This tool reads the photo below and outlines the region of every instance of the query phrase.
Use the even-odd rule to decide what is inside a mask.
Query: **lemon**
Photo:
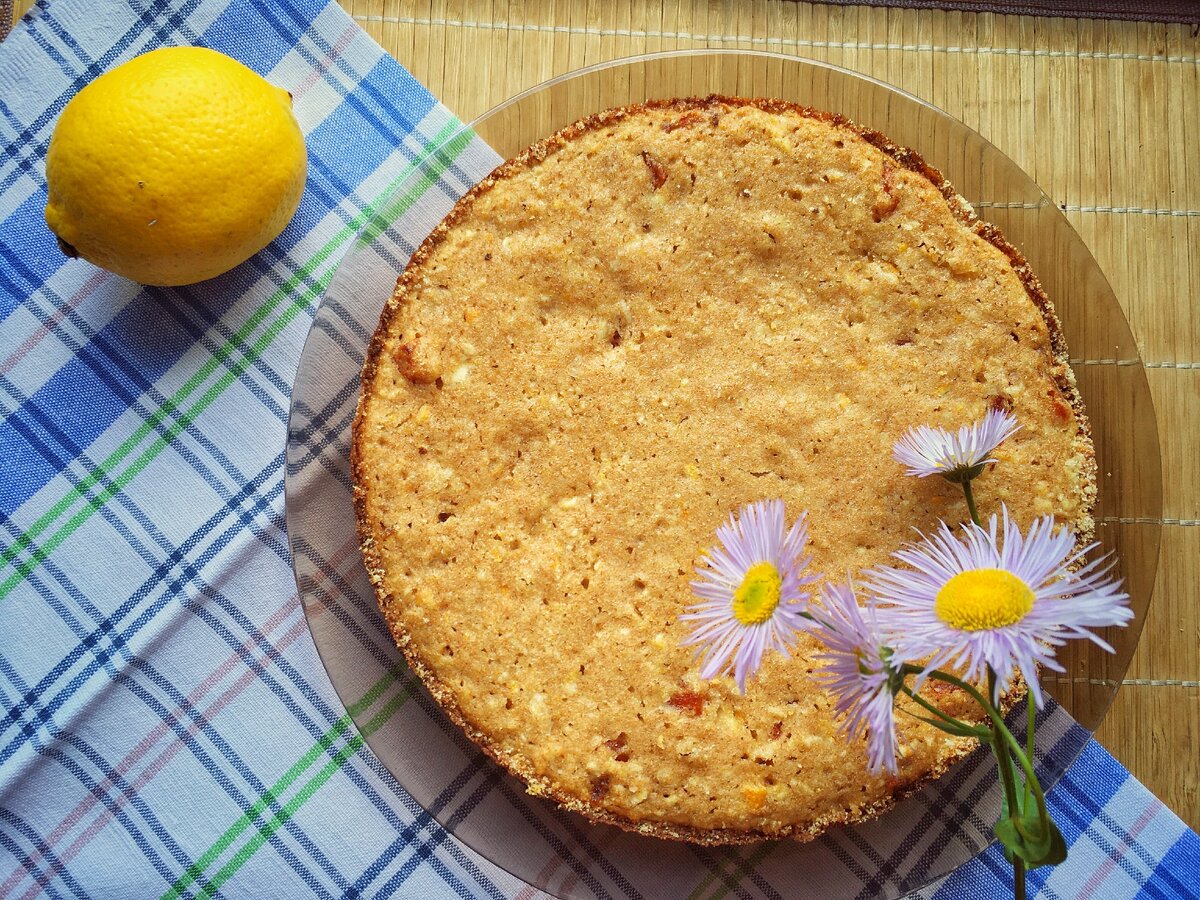
[[[307,165],[304,138],[291,110],[291,95],[228,56],[206,48],[176,47],[150,51],[104,74],[82,89],[66,106],[54,130],[47,156],[48,199],[44,217],[65,252],[147,285],[180,285],[194,283],[226,272],[263,248],[282,231],[297,209],[305,182]]]

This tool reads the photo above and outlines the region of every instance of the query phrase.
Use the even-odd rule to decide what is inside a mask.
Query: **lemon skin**
[[[176,47],[151,51],[107,72],[82,89],[66,106],[55,128],[47,153],[48,199],[44,217],[65,251],[145,285],[189,285],[222,274],[257,253],[282,231],[299,206],[308,168],[303,135],[291,110],[291,96],[232,58],[206,48]]]

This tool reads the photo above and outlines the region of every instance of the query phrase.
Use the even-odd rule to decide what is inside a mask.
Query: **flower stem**
[[[1027,786],[1031,789],[1039,811],[1039,815],[1043,822],[1049,822],[1049,815],[1046,808],[1044,793],[1036,777],[1031,760],[1032,754],[1028,756],[1006,725],[998,709],[972,685],[953,675],[939,670],[928,672],[928,677],[950,684],[966,692],[978,703],[988,716],[992,724],[991,730],[996,742],[994,746],[998,761],[1003,757],[1011,765],[1013,758],[1020,764],[1025,774]],[[989,668],[989,694],[994,694],[994,674]],[[1000,744],[1007,744],[1012,756],[1002,753]],[[921,671],[918,667],[906,665],[902,671],[914,670]],[[1006,770],[1001,762],[1002,775],[1005,770],[1012,776],[1011,770]]]
[[[1033,754],[1027,754],[1020,744],[1000,719],[996,733],[997,739],[1009,745],[1012,757],[1019,763],[1024,772],[1026,788],[1032,792],[1033,797],[1037,804],[1040,819],[1044,822],[1048,822],[1050,817],[1046,806],[1044,793],[1037,778],[1032,764]]]
[[[994,731],[996,738],[1009,746],[1012,756],[1021,766],[1025,775],[1027,789],[1031,790],[1038,806],[1040,818],[1044,821],[1049,821],[1049,816],[1046,808],[1044,795],[1033,768],[1032,740],[1027,736],[1031,752],[1027,754],[1005,724],[998,710],[989,701],[979,698],[995,726]],[[989,695],[995,695],[995,674],[989,667],[988,671]],[[1034,719],[1030,716],[1031,724]],[[1031,701],[1026,701],[1032,706]]]
[[[973,523],[978,526],[983,527],[976,506],[971,485],[971,480],[968,478],[961,482],[962,487],[965,497],[970,517]]]
[[[990,742],[992,732],[986,727],[972,725],[950,716],[918,694],[906,685],[901,687],[901,691],[922,707],[936,716],[950,727],[942,729],[954,734],[964,736],[971,736],[985,742]],[[922,719],[938,727],[942,727],[937,722],[927,719]]]
[[[995,710],[989,701],[985,707],[991,719],[993,738],[992,747],[1005,793],[1006,801],[1009,817],[1015,825],[1021,820],[1022,808],[1018,804],[1012,758],[1000,732],[1008,730],[1000,717],[992,714]],[[1014,873],[1014,900],[1026,900],[1024,861],[1013,852],[1012,857]],[[995,673],[988,667],[988,697],[995,694]]]
[[[1035,758],[1036,705],[1033,701],[1032,695],[1027,693],[1026,698],[1027,714],[1026,757],[1031,763]],[[1025,796],[1026,804],[1030,798],[1032,789],[1030,780],[1026,778]]]
[[[1008,729],[1004,728],[1001,737],[1009,745],[1013,755],[1024,771],[1026,779],[1026,786],[1032,791],[1033,797],[1037,804],[1040,818],[1045,822],[1049,822],[1049,814],[1046,807],[1044,793],[1036,777],[1031,760],[1026,754]]]
[[[996,758],[1008,805],[1010,818],[1017,819],[1020,815],[1020,807],[1017,802],[1015,776],[1012,766],[1012,760],[1004,743],[996,732],[996,726],[993,725],[993,735],[992,748]]]
[[[972,685],[955,676],[940,670],[935,670],[928,673],[929,678],[950,684],[964,691],[974,699],[989,716],[996,712],[990,702]],[[916,671],[923,671],[918,667],[911,667]]]
[[[1009,818],[1015,823],[1019,821],[1022,811],[1018,805],[1015,777],[1012,767],[1012,760],[1004,743],[996,732],[997,726],[993,725],[993,736],[991,746],[998,765],[998,769],[1005,795]],[[1024,898],[1025,892],[1023,860],[1014,853],[1012,858],[1014,869],[1014,898]]]

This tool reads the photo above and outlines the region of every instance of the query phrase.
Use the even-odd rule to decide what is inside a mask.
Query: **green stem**
[[[974,726],[950,716],[933,704],[926,700],[906,685],[902,685],[901,691],[921,706],[955,729],[953,733],[965,736],[971,736],[984,741],[989,741],[992,732],[987,727]],[[921,720],[935,725],[939,724],[928,719],[918,716]]]
[[[1015,781],[1015,776],[1012,770],[1012,760],[1008,753],[1000,731],[1007,731],[1006,727],[998,715],[993,716],[994,709],[990,702],[984,702],[985,707],[992,721],[991,729],[994,741],[993,749],[996,756],[1007,799],[1010,816],[1015,820],[1020,817],[1020,808],[1017,804]],[[992,693],[994,682],[994,673],[988,668],[989,694]]]
[[[994,743],[993,749],[1005,793],[1010,820],[1016,825],[1020,822],[1022,811],[1018,806],[1014,772],[1012,770],[1012,759],[999,732],[1008,730],[998,716],[992,716],[994,708],[989,701],[985,706],[991,718]],[[1012,858],[1014,874],[1014,900],[1025,900],[1026,893],[1024,860],[1013,852]],[[988,693],[990,697],[994,692],[995,676],[989,666],[988,673]]]
[[[911,718],[937,728],[950,735],[961,737],[973,737],[984,743],[990,744],[992,739],[991,731],[985,729],[982,735],[978,734],[973,730],[957,728],[947,722],[918,714],[908,709],[900,710]]]
[[[1020,809],[1017,802],[1015,778],[1012,768],[1012,762],[1002,741],[994,740],[991,745],[998,764],[999,772],[1006,797],[1009,811],[1009,817],[1015,820],[1020,817]]]
[[[995,711],[990,702],[972,685],[949,673],[937,669],[928,673],[929,678],[953,685],[967,693],[991,716]],[[903,670],[905,674],[924,671],[921,667],[906,664]]]
[[[1026,788],[1031,791],[1037,804],[1040,819],[1044,822],[1048,822],[1050,818],[1046,806],[1044,793],[1036,776],[1032,762],[1033,754],[1027,754],[1013,735],[1002,722],[998,736],[1001,740],[1009,745],[1012,755],[1021,766],[1025,776]]]
[[[987,674],[988,685],[986,697],[974,686],[951,674],[937,670],[928,673],[928,677],[959,688],[972,697],[986,713],[990,722],[988,742],[996,759],[1011,821],[1019,834],[1026,834],[1023,824],[1030,791],[1037,804],[1040,826],[1043,830],[1051,827],[1043,791],[1037,779],[1032,763],[1034,756],[1034,733],[1036,710],[1031,698],[1027,699],[1028,709],[1028,726],[1026,744],[1024,748],[1008,728],[999,711],[989,698],[995,694],[995,673],[989,668]],[[1014,889],[1014,900],[1025,900],[1027,865],[1021,857],[1013,853]],[[1025,803],[1018,806],[1014,760],[1020,764],[1025,776]],[[907,664],[900,671],[905,675],[923,671],[918,667]],[[921,703],[920,698],[905,687],[905,692]]]
[[[1038,806],[1040,817],[1045,821],[1050,820],[1046,809],[1044,794],[1034,772],[1032,764],[1020,744],[1008,729],[998,709],[973,686],[953,675],[939,670],[935,670],[928,674],[929,678],[945,682],[967,692],[984,710],[993,724],[992,732],[999,739],[997,743],[997,752],[999,752],[999,743],[1007,744],[1012,751],[1012,755],[1021,765]],[[902,671],[922,671],[919,667],[906,665]],[[989,670],[989,686],[994,680],[994,674]],[[990,685],[988,693],[993,693]]]
[[[970,517],[973,523],[978,526],[983,527],[976,506],[970,479],[966,479],[961,483],[967,504]]]
[[[1031,789],[1039,811],[1040,818],[1045,822],[1049,822],[1049,816],[1046,806],[1044,793],[1037,779],[1030,759],[1008,729],[1004,728],[1001,737],[1010,747],[1014,756],[1020,764],[1025,774],[1027,787]]]
[[[1026,756],[1031,762],[1035,757],[1036,706],[1031,695],[1027,690],[1026,698],[1027,712]],[[1030,782],[1027,778],[1025,794],[1027,804],[1030,797],[1032,789]]]
[[[1032,791],[1038,806],[1040,819],[1048,822],[1049,816],[1046,808],[1044,794],[1035,774],[1032,763],[1032,741],[1029,734],[1026,739],[1030,741],[1031,751],[1028,755],[1007,727],[999,713],[989,701],[985,704],[989,715],[997,726],[996,736],[1009,745],[1013,755],[1020,764],[1026,777],[1026,788]],[[988,673],[989,696],[995,693],[995,675],[989,666]],[[1027,699],[1029,706],[1033,706],[1031,699]],[[1033,714],[1030,717],[1031,724]]]

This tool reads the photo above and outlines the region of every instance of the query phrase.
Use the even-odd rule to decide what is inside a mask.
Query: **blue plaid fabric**
[[[0,508],[0,708],[0,896],[536,896],[540,893],[459,843],[405,792],[364,741],[389,727],[413,690],[368,608],[343,621],[361,656],[385,674],[347,710],[317,654],[293,576],[284,505],[286,425],[301,349],[316,318],[324,339],[359,353],[372,325],[341,309],[316,316],[337,264],[364,223],[392,198],[397,176],[457,127],[451,115],[332,3],[200,0],[162,4],[57,0],[38,5],[0,46]],[[45,153],[57,114],[89,79],[142,52],[168,44],[201,44],[229,53],[289,90],[309,148],[309,180],[299,213],[281,236],[253,259],[218,279],[185,289],[146,289],[61,255],[43,222]],[[835,886],[866,897],[888,890],[928,865],[951,826],[987,829],[971,810],[992,785],[985,765],[962,768],[912,811],[914,827],[891,847],[862,836],[827,841],[828,886],[797,882],[787,865],[754,848],[688,853],[708,875],[690,884],[626,878],[579,822],[565,824],[588,849],[585,866],[556,836],[539,845],[531,872],[565,865],[572,877],[544,884],[600,896],[793,897]],[[1197,897],[1200,840],[1093,741],[1050,796],[1072,849],[1067,864],[1032,878],[1044,897]],[[466,140],[395,216],[378,251],[393,274],[416,238],[497,160],[478,140]],[[468,763],[448,778],[444,813],[505,816],[529,801],[464,749]],[[994,847],[921,895],[1000,897],[1012,891],[1008,866]],[[307,411],[294,437],[313,445],[306,463],[318,466],[344,453],[338,407]],[[353,544],[318,556],[330,596],[349,596],[358,563]],[[1059,710],[1042,727],[1048,763],[1067,758],[1087,736]],[[419,700],[409,707],[437,724],[437,713]],[[351,382],[337,404],[354,403]],[[312,563],[318,547],[296,551]]]

